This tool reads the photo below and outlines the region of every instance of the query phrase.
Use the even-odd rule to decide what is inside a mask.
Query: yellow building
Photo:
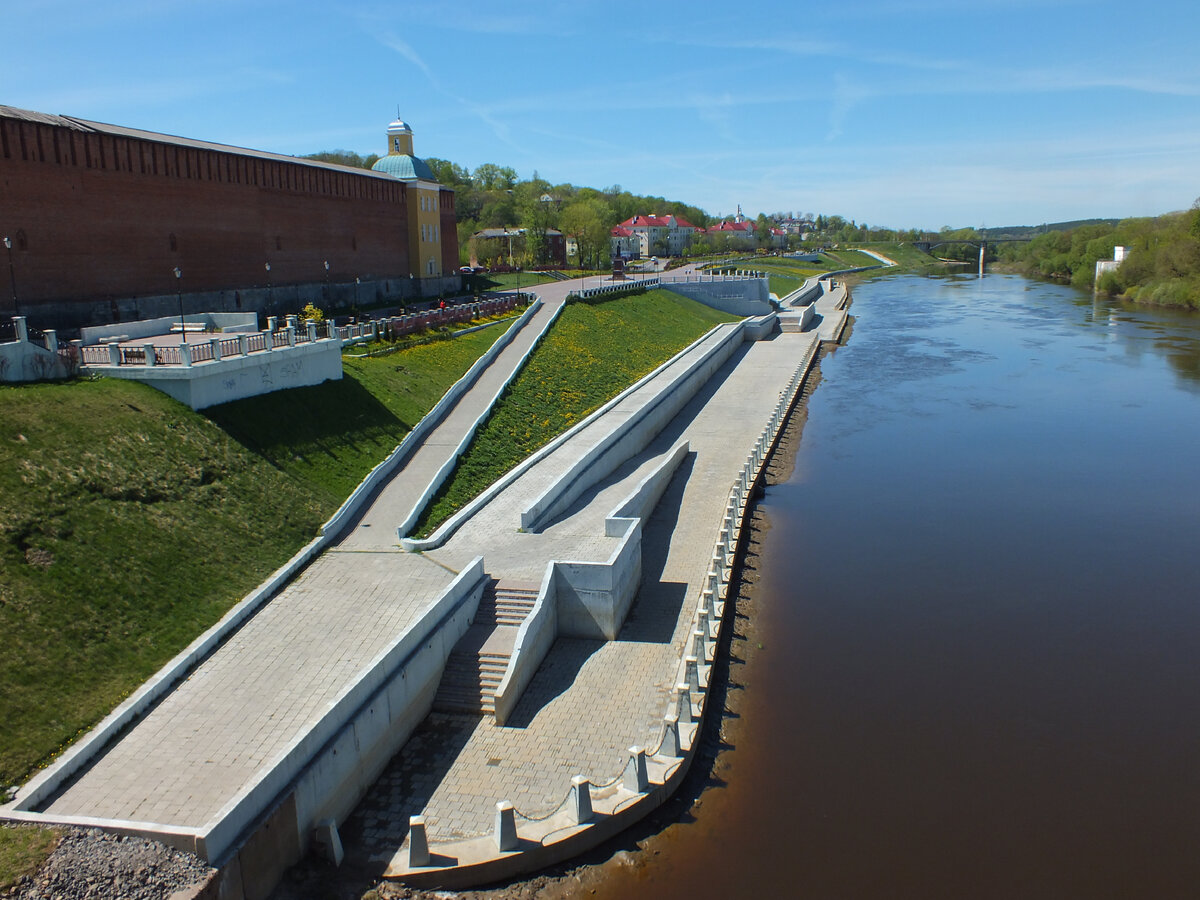
[[[454,191],[440,184],[427,164],[413,154],[413,132],[408,124],[398,119],[387,127],[388,154],[380,158],[372,167],[374,171],[390,175],[406,183],[411,275],[423,279],[453,275],[457,270],[458,244],[454,210]]]

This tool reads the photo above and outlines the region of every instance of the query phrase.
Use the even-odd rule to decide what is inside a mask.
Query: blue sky
[[[417,155],[444,157],[470,168],[489,161],[556,182],[624,189],[691,202],[712,213],[792,211],[834,213],[872,224],[924,228],[1029,224],[1102,216],[1152,215],[1188,207],[1200,194],[1200,7],[1192,0],[1116,4],[1094,0],[947,0],[836,3],[706,0],[683,2],[407,2],[206,0],[23,0],[5,5],[0,103],[289,154],[335,148],[383,153],[385,127],[397,112],[414,127]]]

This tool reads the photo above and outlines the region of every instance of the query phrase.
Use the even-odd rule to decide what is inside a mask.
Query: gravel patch
[[[65,828],[59,845],[36,873],[21,880],[5,897],[17,900],[154,900],[168,900],[176,891],[203,883],[214,870],[195,856],[142,837],[121,836],[94,829]]]

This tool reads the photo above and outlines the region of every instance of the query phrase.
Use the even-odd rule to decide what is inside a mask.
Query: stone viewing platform
[[[222,897],[260,897],[314,841],[335,857],[374,858],[398,878],[464,884],[538,867],[588,847],[662,802],[690,764],[696,719],[704,713],[709,664],[722,619],[726,574],[747,496],[821,341],[835,339],[845,321],[845,289],[821,290],[813,331],[780,333],[774,314],[716,328],[508,475],[413,554],[399,546],[398,533],[436,484],[579,282],[540,285],[536,302],[354,494],[313,543],[2,808],[5,818],[90,825],[153,836],[220,865]],[[448,689],[474,675],[479,708],[463,712],[463,693]],[[342,848],[338,829],[353,813],[362,837]]]

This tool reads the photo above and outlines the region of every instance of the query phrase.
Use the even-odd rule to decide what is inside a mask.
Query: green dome
[[[437,183],[437,179],[427,164],[415,156],[399,154],[395,154],[382,157],[372,166],[372,170],[386,174],[402,180],[420,179]]]

